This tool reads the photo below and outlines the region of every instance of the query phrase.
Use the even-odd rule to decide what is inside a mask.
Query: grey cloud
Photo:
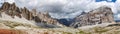
[[[36,11],[43,11],[41,12],[46,11],[50,12],[50,15],[54,18],[73,18],[78,15],[81,14],[82,10],[83,11],[87,12],[96,8],[100,6],[105,5],[101,3],[105,3],[103,2],[95,2],[95,0],[15,0],[15,4],[16,2],[17,6],[22,7],[26,7],[30,9],[35,8],[38,10]],[[106,5],[108,3],[105,2]],[[109,2],[109,4],[110,4],[110,3]],[[113,10],[113,12],[114,12],[114,11]]]

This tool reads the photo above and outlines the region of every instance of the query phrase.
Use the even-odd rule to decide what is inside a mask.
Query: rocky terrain
[[[42,23],[51,24],[55,25],[62,26],[62,24],[59,24],[59,23],[56,19],[52,18],[51,17],[48,13],[49,12],[44,13],[38,12],[34,9],[31,11],[29,11],[26,7],[22,8],[17,7],[15,3],[11,4],[8,3],[8,2],[4,2],[6,3],[3,3],[2,7],[0,8],[0,12],[1,14],[4,13],[12,17],[13,18],[16,16],[20,18],[24,18],[30,21],[31,20],[35,21],[37,23]],[[1,17],[3,17],[2,15]]]
[[[112,12],[111,8],[110,8],[106,6],[101,6],[103,7],[98,8],[87,13],[84,12],[80,15],[75,18],[75,22],[69,26],[73,27],[77,27],[89,25],[92,25],[104,23],[115,23],[113,16],[113,12]]]
[[[52,18],[49,14],[49,12],[44,12],[44,13],[36,11],[36,9],[31,10],[31,11],[25,7],[23,8],[17,7],[15,3],[11,4],[7,2],[4,2],[2,6],[1,8],[0,6],[0,34],[120,34],[120,24],[115,22],[113,17],[113,13],[110,7],[104,6],[102,6],[87,13],[85,12],[81,12],[83,13],[79,15],[73,19],[67,19],[69,20],[63,19],[58,19]]]

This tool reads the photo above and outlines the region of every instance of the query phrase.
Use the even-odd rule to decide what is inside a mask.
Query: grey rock
[[[36,10],[37,9],[34,9],[31,11],[26,8],[27,7],[21,8],[17,7],[15,3],[9,4],[11,3],[6,2],[5,1],[0,9],[0,15],[2,12],[6,12],[5,13],[13,18],[15,17],[13,16],[16,16],[20,18],[24,18],[28,20],[32,20],[36,22],[37,23],[43,23],[50,24],[54,25],[52,24],[63,25],[58,23],[60,22],[57,21],[57,19],[52,18],[49,14],[48,12],[44,13],[39,12],[38,14]]]
[[[110,7],[104,6],[101,7],[96,9],[89,12],[85,14],[80,15],[75,18],[75,22],[70,25],[71,27],[75,27],[75,28],[83,26],[92,25],[104,23],[116,23],[114,22],[113,13]]]

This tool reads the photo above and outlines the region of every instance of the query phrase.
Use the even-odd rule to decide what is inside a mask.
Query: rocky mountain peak
[[[100,7],[94,10],[95,11],[91,11],[88,13],[94,12],[92,13],[96,12],[94,13],[99,12],[105,12],[113,14],[113,13],[110,7],[106,6],[101,6],[103,7]]]
[[[56,25],[60,23],[55,19],[50,16],[48,12],[44,13],[38,12],[40,13],[35,13],[37,12],[36,9],[34,9],[31,11],[29,11],[26,7],[22,8],[17,7],[15,3],[11,4],[7,2],[4,2],[1,8],[0,9],[0,13],[4,13],[12,17],[13,18],[16,16],[20,18],[24,18],[28,20],[32,20],[38,23],[43,23],[52,24],[56,24]]]
[[[113,13],[110,7],[105,6],[101,6],[103,7],[98,8],[87,13],[82,15],[80,15],[75,18],[75,22],[70,25],[72,27],[77,27],[89,25],[92,25],[104,23],[114,23],[113,14]]]

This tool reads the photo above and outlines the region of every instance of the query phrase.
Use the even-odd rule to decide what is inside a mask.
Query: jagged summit
[[[33,11],[29,11],[26,7],[22,8],[17,7],[15,3],[11,4],[7,2],[4,2],[1,8],[0,9],[0,13],[4,13],[12,17],[13,18],[16,16],[20,18],[24,18],[28,20],[32,20],[38,23],[45,23],[49,24],[60,25],[58,21],[50,16],[48,13],[49,12],[43,13],[39,12],[38,14],[36,10],[36,9],[31,10]]]
[[[37,12],[36,9],[31,10],[31,11],[26,8],[27,7],[21,8],[17,7],[15,3],[11,4],[8,3],[8,2],[4,2],[6,3],[3,3],[2,7],[0,8],[0,12],[1,14],[4,13],[12,17],[12,18],[16,18],[14,17],[16,16],[20,18],[24,18],[30,21],[32,20],[38,23],[42,23],[51,24],[62,26],[66,25],[67,26],[75,27],[76,28],[77,27],[89,25],[92,25],[104,23],[113,23],[114,21],[113,17],[113,13],[110,7],[104,6],[101,7],[91,11],[87,13],[85,12],[83,12],[79,15],[73,19],[70,19],[73,21],[68,22],[70,21],[64,21],[64,19],[59,20],[57,19],[52,18],[49,14],[48,12],[44,13],[40,12]],[[63,21],[62,23],[60,22]]]
[[[102,6],[98,8],[93,11],[94,12],[99,12],[97,11],[104,12],[105,12],[113,14],[112,9],[110,7],[106,6]],[[92,12],[92,11],[91,10],[91,12]]]

